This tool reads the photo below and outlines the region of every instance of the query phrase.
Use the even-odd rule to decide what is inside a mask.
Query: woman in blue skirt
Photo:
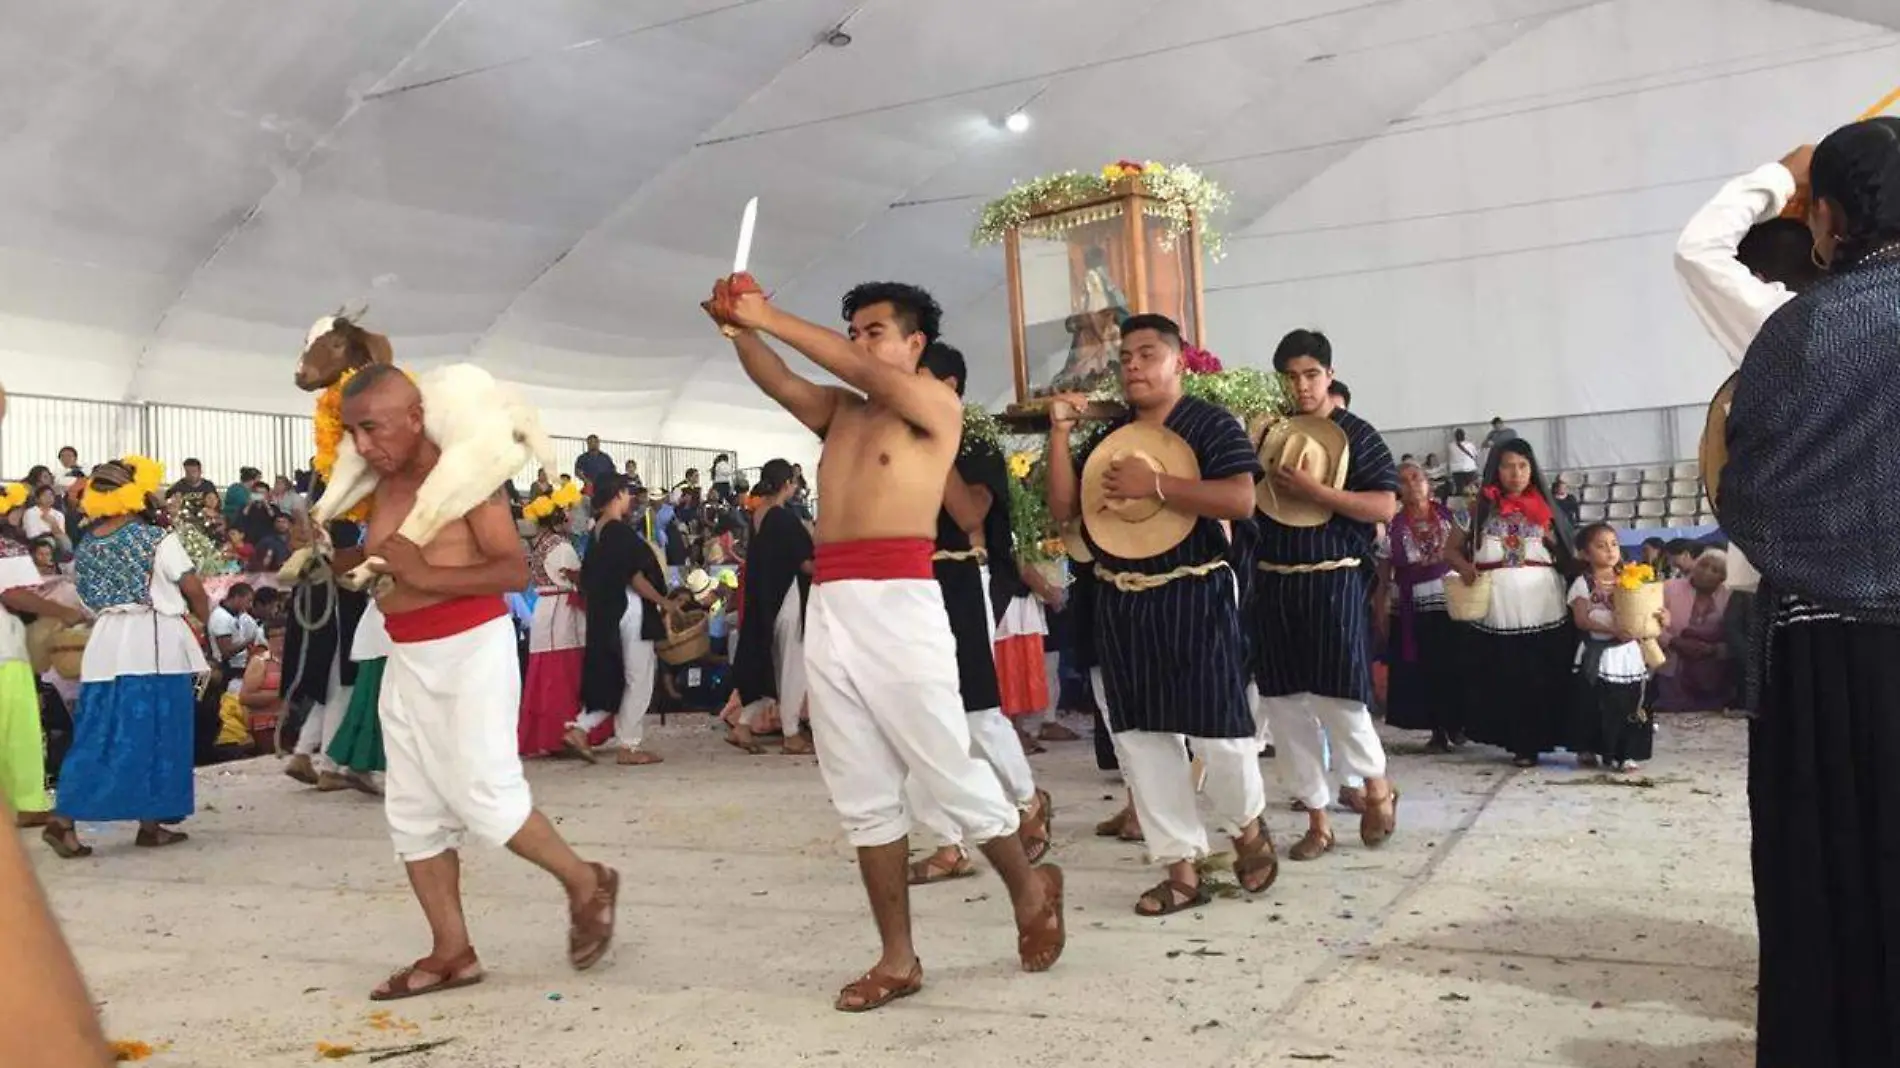
[[[162,826],[188,817],[195,810],[193,772],[195,687],[197,677],[209,670],[198,639],[185,618],[187,611],[202,622],[209,616],[209,600],[180,540],[154,524],[156,495],[164,480],[161,465],[147,458],[131,457],[94,468],[81,503],[93,525],[74,553],[80,597],[97,618],[83,656],[74,737],[62,766],[54,815],[42,837],[63,858],[83,857],[92,851],[79,840],[74,822],[138,821],[137,846],[152,848],[182,843],[187,836]]]

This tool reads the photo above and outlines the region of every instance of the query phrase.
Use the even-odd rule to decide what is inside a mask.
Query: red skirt
[[[998,681],[1004,715],[1011,717],[1020,717],[1046,712],[1049,707],[1049,691],[1042,634],[1024,634],[997,640],[994,645]]]
[[[523,686],[518,730],[519,752],[525,757],[560,751],[563,747],[563,735],[569,722],[573,722],[580,712],[580,683],[584,650],[575,648],[530,654]],[[604,744],[613,732],[610,720],[598,726],[589,738],[590,745]]]

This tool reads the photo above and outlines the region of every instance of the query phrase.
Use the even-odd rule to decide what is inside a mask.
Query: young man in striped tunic
[[[1349,453],[1344,489],[1333,489],[1297,467],[1268,472],[1277,493],[1310,501],[1334,513],[1321,527],[1289,527],[1262,513],[1255,516],[1260,535],[1252,610],[1253,635],[1261,651],[1255,678],[1278,751],[1309,817],[1309,832],[1289,852],[1294,860],[1313,860],[1334,848],[1328,810],[1335,797],[1326,763],[1326,740],[1342,772],[1366,781],[1360,837],[1369,848],[1384,844],[1396,828],[1397,793],[1386,778],[1386,758],[1368,706],[1371,697],[1369,597],[1364,563],[1373,554],[1376,526],[1397,514],[1397,469],[1381,436],[1370,424],[1347,411],[1330,391],[1333,379],[1331,342],[1317,331],[1295,330],[1282,339],[1274,355],[1274,369],[1289,377],[1300,414],[1330,419],[1346,434]]]
[[[1198,480],[1166,474],[1135,457],[1119,459],[1108,467],[1104,486],[1109,499],[1154,500],[1196,519],[1185,540],[1155,557],[1129,560],[1108,553],[1090,537],[1098,584],[1092,624],[1106,702],[1104,710],[1152,860],[1168,867],[1166,879],[1141,895],[1135,907],[1140,916],[1162,916],[1207,902],[1195,863],[1210,853],[1185,742],[1205,763],[1205,789],[1225,832],[1234,838],[1236,877],[1249,893],[1266,890],[1279,869],[1261,814],[1266,804],[1245,680],[1247,654],[1237,602],[1237,581],[1228,559],[1231,543],[1222,522],[1244,521],[1252,512],[1259,462],[1237,417],[1217,406],[1182,395],[1181,330],[1163,315],[1137,315],[1123,323],[1119,367],[1124,394],[1131,411],[1109,429],[1135,422],[1173,432],[1192,448],[1200,470]],[[1074,455],[1070,438],[1085,398],[1069,394],[1053,403],[1047,488],[1052,515],[1060,523],[1080,514],[1080,475],[1090,450]]]
[[[1048,794],[1038,789],[1018,732],[1004,714],[992,641],[995,616],[984,576],[991,567],[1001,577],[1014,575],[1005,460],[997,444],[964,435],[946,481],[932,561],[955,643],[960,688],[974,754],[988,764],[1021,814],[1018,832],[1030,863],[1039,862],[1049,849]],[[977,874],[964,844],[963,833],[913,776],[906,783],[907,798],[919,820],[934,832],[940,844],[931,854],[909,866],[909,883],[918,886]],[[918,366],[962,395],[968,370],[962,352],[939,340],[928,344]]]

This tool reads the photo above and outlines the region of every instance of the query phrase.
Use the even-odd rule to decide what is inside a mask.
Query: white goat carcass
[[[471,364],[454,364],[425,373],[416,380],[422,399],[425,435],[440,448],[440,459],[417,491],[413,507],[395,532],[419,546],[427,546],[439,532],[475,509],[533,461],[551,470],[556,467],[552,443],[542,428],[537,410],[486,371]],[[347,433],[339,446],[335,466],[323,494],[311,511],[320,539],[329,522],[345,514],[375,490],[379,476],[357,452]],[[373,556],[339,580],[350,589],[362,589],[374,580],[383,561]]]

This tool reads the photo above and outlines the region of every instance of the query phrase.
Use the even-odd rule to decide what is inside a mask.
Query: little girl
[[[1577,547],[1586,572],[1571,585],[1567,596],[1575,625],[1584,635],[1576,655],[1572,707],[1572,749],[1579,753],[1579,766],[1592,767],[1601,762],[1617,772],[1640,771],[1640,762],[1652,757],[1653,727],[1641,702],[1648,673],[1638,642],[1615,625],[1612,601],[1622,556],[1615,529],[1600,523],[1585,528],[1577,537]],[[1658,614],[1667,627],[1666,611]]]

